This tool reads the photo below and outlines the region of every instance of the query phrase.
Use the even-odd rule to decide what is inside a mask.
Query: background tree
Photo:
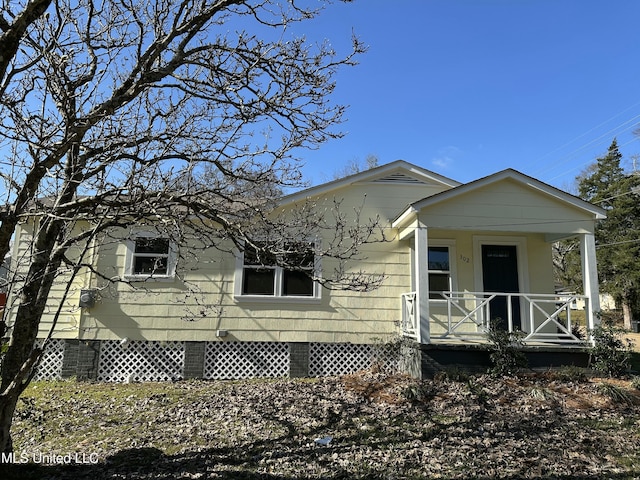
[[[370,154],[365,158],[364,162],[354,158],[343,167],[335,172],[333,175],[333,179],[337,179],[341,178],[358,173],[362,171],[369,170],[379,166],[379,161],[377,155]]]
[[[28,383],[44,347],[34,344],[52,285],[65,280],[67,294],[71,280],[82,268],[94,268],[87,258],[93,238],[100,242],[121,236],[131,226],[145,221],[179,244],[195,238],[201,248],[236,249],[248,245],[270,257],[295,245],[290,239],[330,231],[314,254],[334,260],[335,270],[323,273],[322,283],[331,288],[373,289],[380,279],[346,267],[364,243],[378,238],[377,220],[351,222],[338,207],[319,210],[309,201],[285,218],[273,213],[279,193],[303,185],[296,155],[300,148],[314,148],[340,133],[333,128],[343,119],[344,107],[330,103],[334,74],[342,66],[354,64],[354,57],[365,50],[354,37],[352,50],[340,58],[328,43],[311,43],[291,33],[298,22],[311,20],[319,13],[318,2],[302,0],[197,0],[118,1],[60,0],[53,2],[4,0],[0,27],[5,33],[0,39],[0,128],[0,193],[4,207],[0,213],[0,258],[4,258],[19,222],[32,227],[32,246],[20,260],[25,268],[15,271],[11,325],[2,320],[3,337],[11,336],[2,363],[0,395],[0,451],[11,451],[10,426],[17,399]],[[55,311],[54,320],[61,313],[63,298]]]
[[[554,272],[554,281],[556,285],[568,291],[581,292],[583,287],[582,280],[582,270],[580,256],[580,246],[577,239],[570,239],[557,242],[553,244],[552,249]]]
[[[635,193],[640,185],[640,178],[634,173],[626,173],[621,165],[622,157],[615,138],[605,156],[601,157],[578,178],[578,194],[584,199],[602,207],[607,211],[607,219],[598,223],[596,229],[597,259],[601,291],[610,294],[622,308],[625,328],[630,329],[639,312],[640,284],[640,204]]]

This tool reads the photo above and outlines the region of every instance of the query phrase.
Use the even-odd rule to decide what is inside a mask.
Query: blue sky
[[[640,123],[640,1],[632,0],[397,0],[357,0],[352,3],[335,3],[305,28],[309,39],[327,37],[340,52],[348,46],[352,29],[370,48],[356,67],[343,69],[338,75],[334,101],[350,105],[342,129],[347,134],[343,139],[330,141],[315,152],[301,152],[306,161],[303,174],[314,185],[331,179],[334,173],[352,160],[363,161],[369,155],[377,156],[381,165],[401,158],[462,182],[469,181],[511,167],[561,188],[570,188],[576,175],[606,151],[615,136],[627,161],[640,150],[640,140],[631,133]]]

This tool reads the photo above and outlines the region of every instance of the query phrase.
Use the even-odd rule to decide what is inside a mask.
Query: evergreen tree
[[[606,155],[601,157],[578,178],[579,183],[578,187],[579,193],[582,198],[607,210],[607,219],[599,223],[596,228],[597,259],[601,291],[612,295],[623,311],[625,328],[631,328],[631,321],[639,314],[640,290],[640,203],[636,193],[640,184],[640,177],[634,173],[626,173],[621,165],[622,155],[619,150],[617,142],[614,138]]]

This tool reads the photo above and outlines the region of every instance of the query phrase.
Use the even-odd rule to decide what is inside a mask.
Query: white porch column
[[[415,231],[414,240],[415,244],[414,248],[415,256],[415,282],[416,300],[417,304],[415,309],[415,313],[419,322],[417,336],[418,343],[430,344],[429,298],[428,253],[428,240],[427,227],[419,223]]]
[[[598,314],[600,311],[599,288],[597,272],[596,251],[594,234],[580,234],[580,245],[583,279],[583,290],[588,299],[586,312],[587,328],[592,330],[599,321]]]

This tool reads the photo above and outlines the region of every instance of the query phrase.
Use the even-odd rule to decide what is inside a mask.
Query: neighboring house
[[[573,310],[585,310],[587,306],[585,299],[571,291],[557,291],[557,302],[559,306],[570,300],[570,308]],[[612,295],[608,294],[600,293],[599,299],[600,311],[607,311],[616,310],[616,305],[615,300]]]
[[[286,196],[280,205],[285,208],[307,199],[330,202],[338,198],[345,210],[364,204],[363,217],[381,217],[392,241],[369,245],[361,269],[386,275],[382,286],[369,294],[325,289],[298,272],[256,266],[250,253],[231,255],[212,250],[209,257],[200,256],[197,267],[176,276],[176,247],[167,239],[154,237],[141,226],[132,238],[98,246],[93,256],[94,265],[109,277],[119,276],[142,285],[136,291],[121,283],[110,284],[86,271],[76,279],[76,287],[58,324],[50,360],[42,376],[72,376],[114,381],[190,378],[238,378],[250,376],[319,375],[342,373],[367,366],[376,343],[402,334],[423,346],[422,353],[450,347],[448,358],[460,355],[460,346],[484,343],[487,325],[494,319],[500,328],[523,331],[526,345],[555,350],[583,345],[583,340],[572,335],[570,305],[577,299],[584,301],[588,326],[593,326],[599,308],[594,236],[595,221],[606,217],[603,210],[567,193],[511,169],[463,184],[401,160]],[[584,296],[568,295],[558,306],[552,267],[552,242],[571,237],[580,238],[584,276]],[[26,226],[16,235],[15,263],[30,244]],[[185,293],[185,283],[197,287],[197,302]],[[309,269],[331,269],[309,256]],[[43,319],[41,333],[46,334],[49,319]]]

